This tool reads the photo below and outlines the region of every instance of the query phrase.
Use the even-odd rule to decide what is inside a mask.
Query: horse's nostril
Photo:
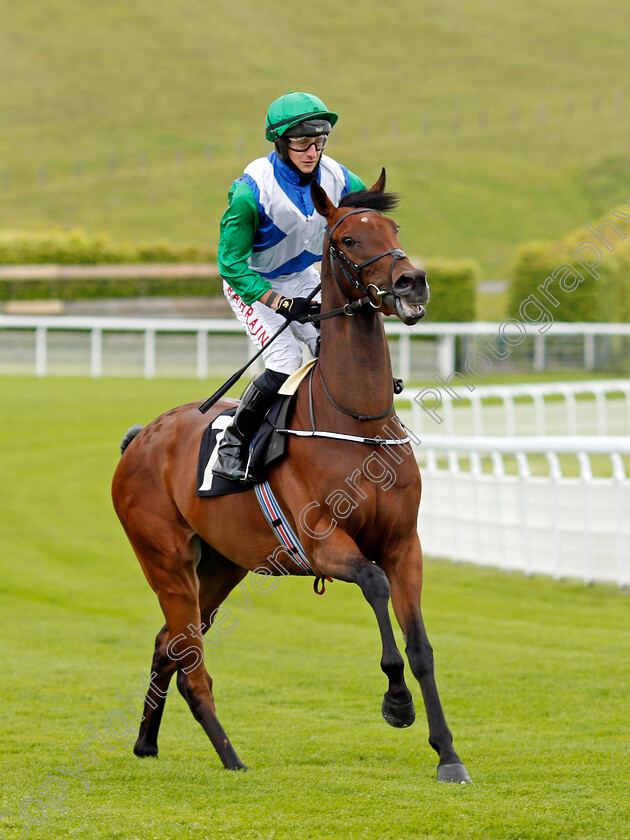
[[[427,289],[428,287],[426,279],[426,271],[422,269],[413,269],[402,274],[393,284],[393,291],[400,296],[408,296]]]
[[[413,289],[413,282],[410,278],[405,275],[403,275],[396,280],[393,285],[394,291],[398,294],[405,294]]]

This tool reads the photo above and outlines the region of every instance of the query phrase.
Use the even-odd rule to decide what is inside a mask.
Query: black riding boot
[[[219,447],[217,461],[212,471],[213,474],[231,480],[241,480],[245,479],[250,444],[256,431],[260,426],[264,417],[277,395],[264,393],[257,387],[255,382],[251,382],[244,392],[231,424],[226,428],[224,437]]]

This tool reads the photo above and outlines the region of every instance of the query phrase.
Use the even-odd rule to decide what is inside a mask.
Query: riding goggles
[[[317,151],[321,151],[326,145],[329,136],[325,134],[315,137],[310,136],[298,137],[294,137],[286,138],[288,149],[299,152],[305,152],[309,150],[312,145],[314,145]]]

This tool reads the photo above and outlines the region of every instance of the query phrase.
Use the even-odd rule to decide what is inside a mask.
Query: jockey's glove
[[[306,298],[300,297],[290,298],[282,296],[275,310],[289,321],[299,321],[307,318],[311,315],[320,313],[321,308],[320,304],[308,301]]]

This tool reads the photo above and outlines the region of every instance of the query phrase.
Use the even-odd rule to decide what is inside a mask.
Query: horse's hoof
[[[403,704],[394,704],[386,692],[384,696],[382,707],[382,715],[385,721],[391,726],[397,728],[405,728],[411,726],[415,720],[415,709],[413,700]]]
[[[462,763],[455,763],[449,764],[438,765],[437,772],[437,778],[438,782],[448,782],[462,784],[472,784],[472,780],[465,767]]]
[[[158,757],[158,749],[157,745],[147,744],[143,742],[137,741],[133,749],[135,755],[139,757]]]
[[[245,765],[239,760],[238,759],[238,763],[233,766],[226,768],[227,769],[234,771],[247,771],[248,767]]]

